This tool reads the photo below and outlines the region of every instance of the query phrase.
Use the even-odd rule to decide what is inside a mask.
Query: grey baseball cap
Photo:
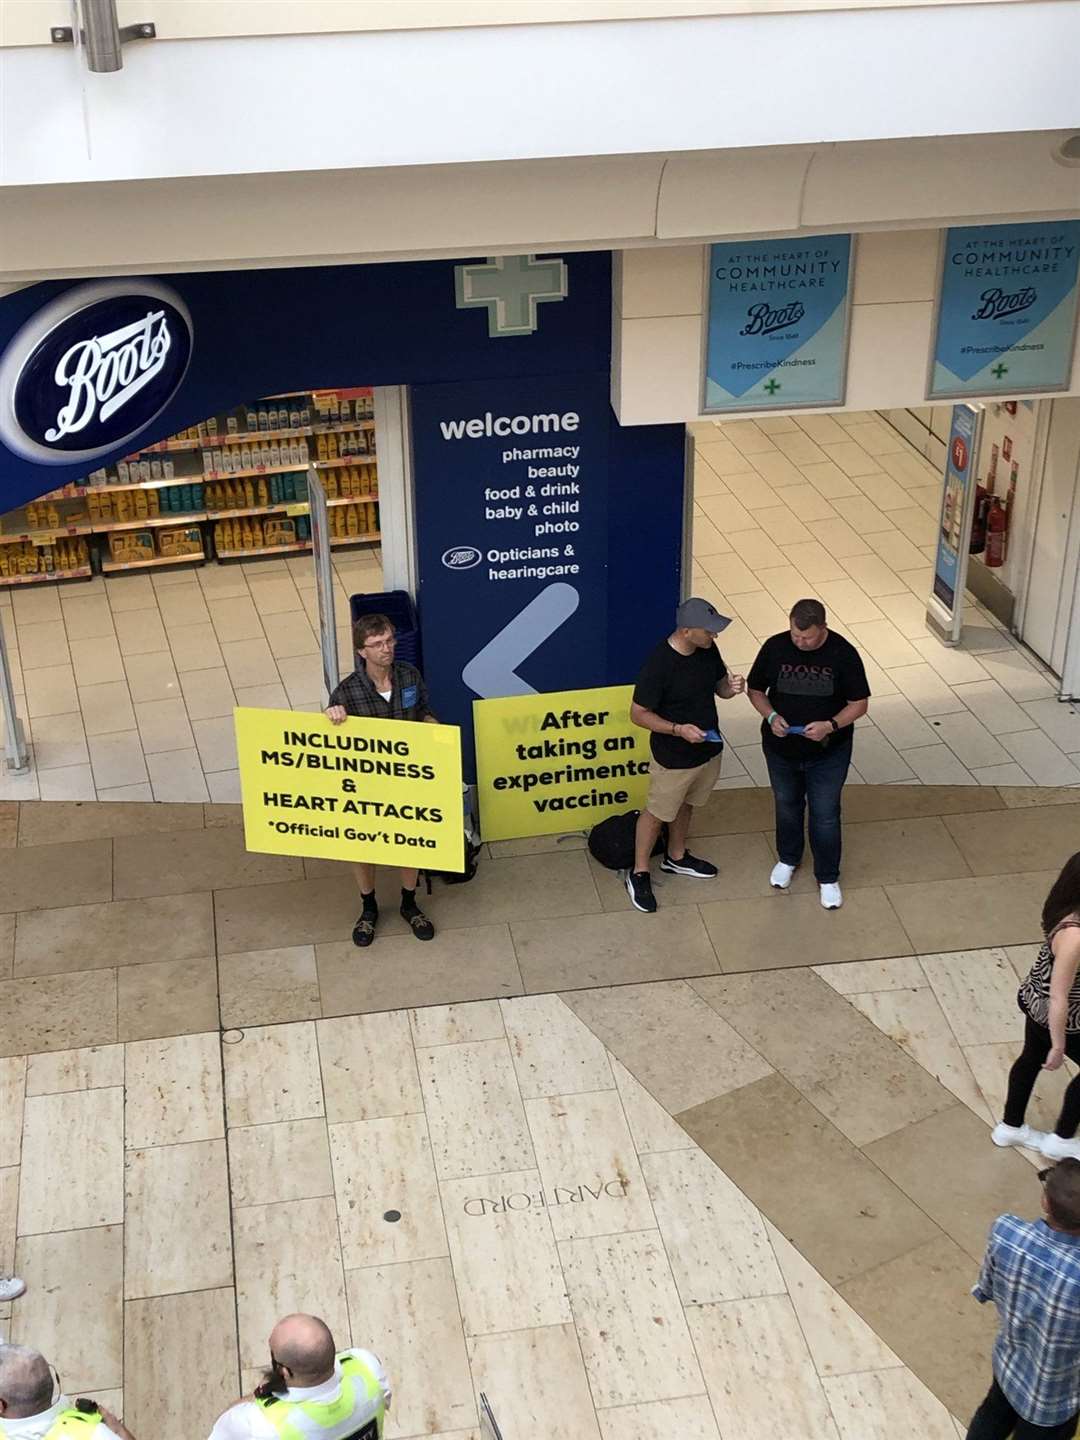
[[[716,634],[724,630],[731,622],[731,618],[723,615],[708,601],[699,597],[691,597],[681,603],[676,614],[676,625],[680,628],[700,628]]]

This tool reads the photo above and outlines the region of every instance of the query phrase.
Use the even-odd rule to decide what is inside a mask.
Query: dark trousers
[[[821,754],[793,760],[772,751],[766,746],[764,752],[775,802],[776,844],[779,860],[788,865],[798,865],[804,852],[804,812],[809,811],[808,828],[816,881],[820,884],[834,883],[839,879],[841,852],[841,793],[851,761],[851,745],[825,747]]]
[[[1078,1418],[1076,1414],[1058,1425],[1040,1426],[1020,1418],[994,1379],[990,1390],[973,1417],[967,1433],[967,1440],[1006,1440],[1010,1436],[1017,1440],[1071,1440],[1076,1433]]]
[[[1003,1118],[1005,1124],[1018,1127],[1023,1124],[1027,1105],[1043,1064],[1051,1048],[1050,1030],[1027,1016],[1025,1020],[1025,1034],[1023,1051],[1010,1070],[1007,1094]],[[1073,1139],[1080,1124],[1080,1075],[1071,1080],[1065,1091],[1061,1112],[1055,1127],[1055,1133],[1064,1139]],[[1066,1032],[1066,1055],[1075,1063],[1080,1064],[1080,1033]]]

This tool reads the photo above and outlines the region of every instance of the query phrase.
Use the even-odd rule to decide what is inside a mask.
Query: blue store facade
[[[419,610],[425,671],[440,718],[471,728],[471,703],[475,697],[629,682],[651,644],[670,627],[681,586],[685,432],[681,425],[621,428],[611,409],[611,255],[584,253],[551,257],[222,272],[37,285],[0,299],[0,512],[8,511],[253,397],[346,385],[405,386]]]

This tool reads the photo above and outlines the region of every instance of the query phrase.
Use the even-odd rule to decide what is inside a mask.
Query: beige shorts
[[[650,781],[645,809],[656,818],[666,823],[672,823],[684,802],[696,808],[707,802],[721,773],[722,752],[700,766],[681,769],[668,769],[661,766],[653,758],[650,763]]]

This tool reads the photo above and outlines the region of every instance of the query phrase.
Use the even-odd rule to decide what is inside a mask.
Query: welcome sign
[[[703,404],[703,412],[804,408],[842,404],[845,396],[851,254],[851,235],[838,235],[711,245]]]
[[[1077,280],[1080,255],[1080,221],[1059,221],[1028,224],[957,228],[946,231],[942,252],[936,331],[927,395],[930,399],[1067,390],[1071,376],[1077,309]]]

